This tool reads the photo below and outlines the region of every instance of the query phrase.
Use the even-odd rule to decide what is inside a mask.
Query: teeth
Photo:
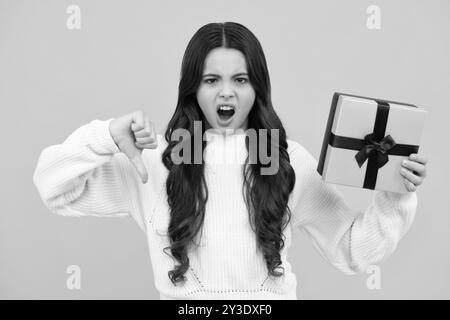
[[[218,108],[221,110],[234,110],[234,107],[226,105],[223,105]]]

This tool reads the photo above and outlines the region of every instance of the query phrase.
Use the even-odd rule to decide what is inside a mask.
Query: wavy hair
[[[179,264],[167,273],[173,284],[182,283],[186,280],[185,274],[189,267],[188,249],[195,241],[196,236],[202,228],[205,215],[205,206],[208,199],[208,190],[205,180],[203,158],[201,164],[189,163],[174,164],[171,157],[180,141],[172,141],[171,136],[175,129],[187,129],[192,137],[194,133],[194,121],[202,121],[202,137],[207,123],[196,98],[196,93],[200,84],[205,60],[211,50],[219,47],[239,50],[246,58],[249,80],[256,93],[255,101],[248,116],[248,129],[267,129],[267,151],[272,143],[277,143],[279,158],[279,167],[275,175],[260,175],[260,169],[268,166],[261,163],[258,152],[257,161],[250,163],[247,156],[243,169],[244,182],[242,188],[243,197],[248,210],[251,227],[256,236],[258,248],[263,253],[269,276],[280,276],[284,273],[280,252],[284,246],[284,239],[283,231],[291,219],[291,213],[287,203],[295,183],[295,174],[290,164],[287,146],[285,130],[272,105],[270,79],[264,54],[258,39],[243,25],[233,22],[224,23],[212,23],[205,25],[198,30],[189,42],[183,57],[181,71],[177,106],[165,132],[165,138],[168,144],[162,155],[162,161],[169,172],[166,183],[166,189],[170,214],[168,233],[171,247],[166,247],[164,251],[170,249],[172,256]],[[271,136],[271,129],[278,129],[279,141],[273,142]],[[190,139],[190,148],[194,151],[194,139]],[[245,146],[249,151],[249,141],[247,137]],[[202,147],[203,152],[207,142],[203,140]],[[257,134],[258,148],[260,138]]]

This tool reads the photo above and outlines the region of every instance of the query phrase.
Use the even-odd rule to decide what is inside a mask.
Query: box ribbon
[[[397,144],[393,138],[389,135],[385,136],[387,121],[389,113],[389,102],[375,100],[377,103],[377,109],[373,132],[365,135],[364,139],[360,139],[335,135],[330,130],[329,137],[329,145],[336,148],[340,148],[352,150],[359,150],[355,155],[356,162],[360,168],[368,158],[363,188],[371,189],[375,189],[377,179],[378,169],[384,166],[389,160],[388,155],[404,156],[408,156],[412,153],[417,153],[419,148],[417,145]]]

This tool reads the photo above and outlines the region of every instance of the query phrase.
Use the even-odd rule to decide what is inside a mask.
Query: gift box
[[[399,193],[404,193],[408,192],[404,184],[404,177],[400,175],[401,163],[413,153],[418,153],[420,141],[427,112],[414,105],[341,93],[335,93],[333,97],[317,169],[323,180],[329,183],[345,185],[375,190],[381,190]]]

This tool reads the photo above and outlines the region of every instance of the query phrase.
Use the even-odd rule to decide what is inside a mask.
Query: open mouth
[[[235,113],[235,109],[234,105],[228,104],[222,104],[218,106],[217,111],[219,118],[223,121],[227,121],[232,118]]]

